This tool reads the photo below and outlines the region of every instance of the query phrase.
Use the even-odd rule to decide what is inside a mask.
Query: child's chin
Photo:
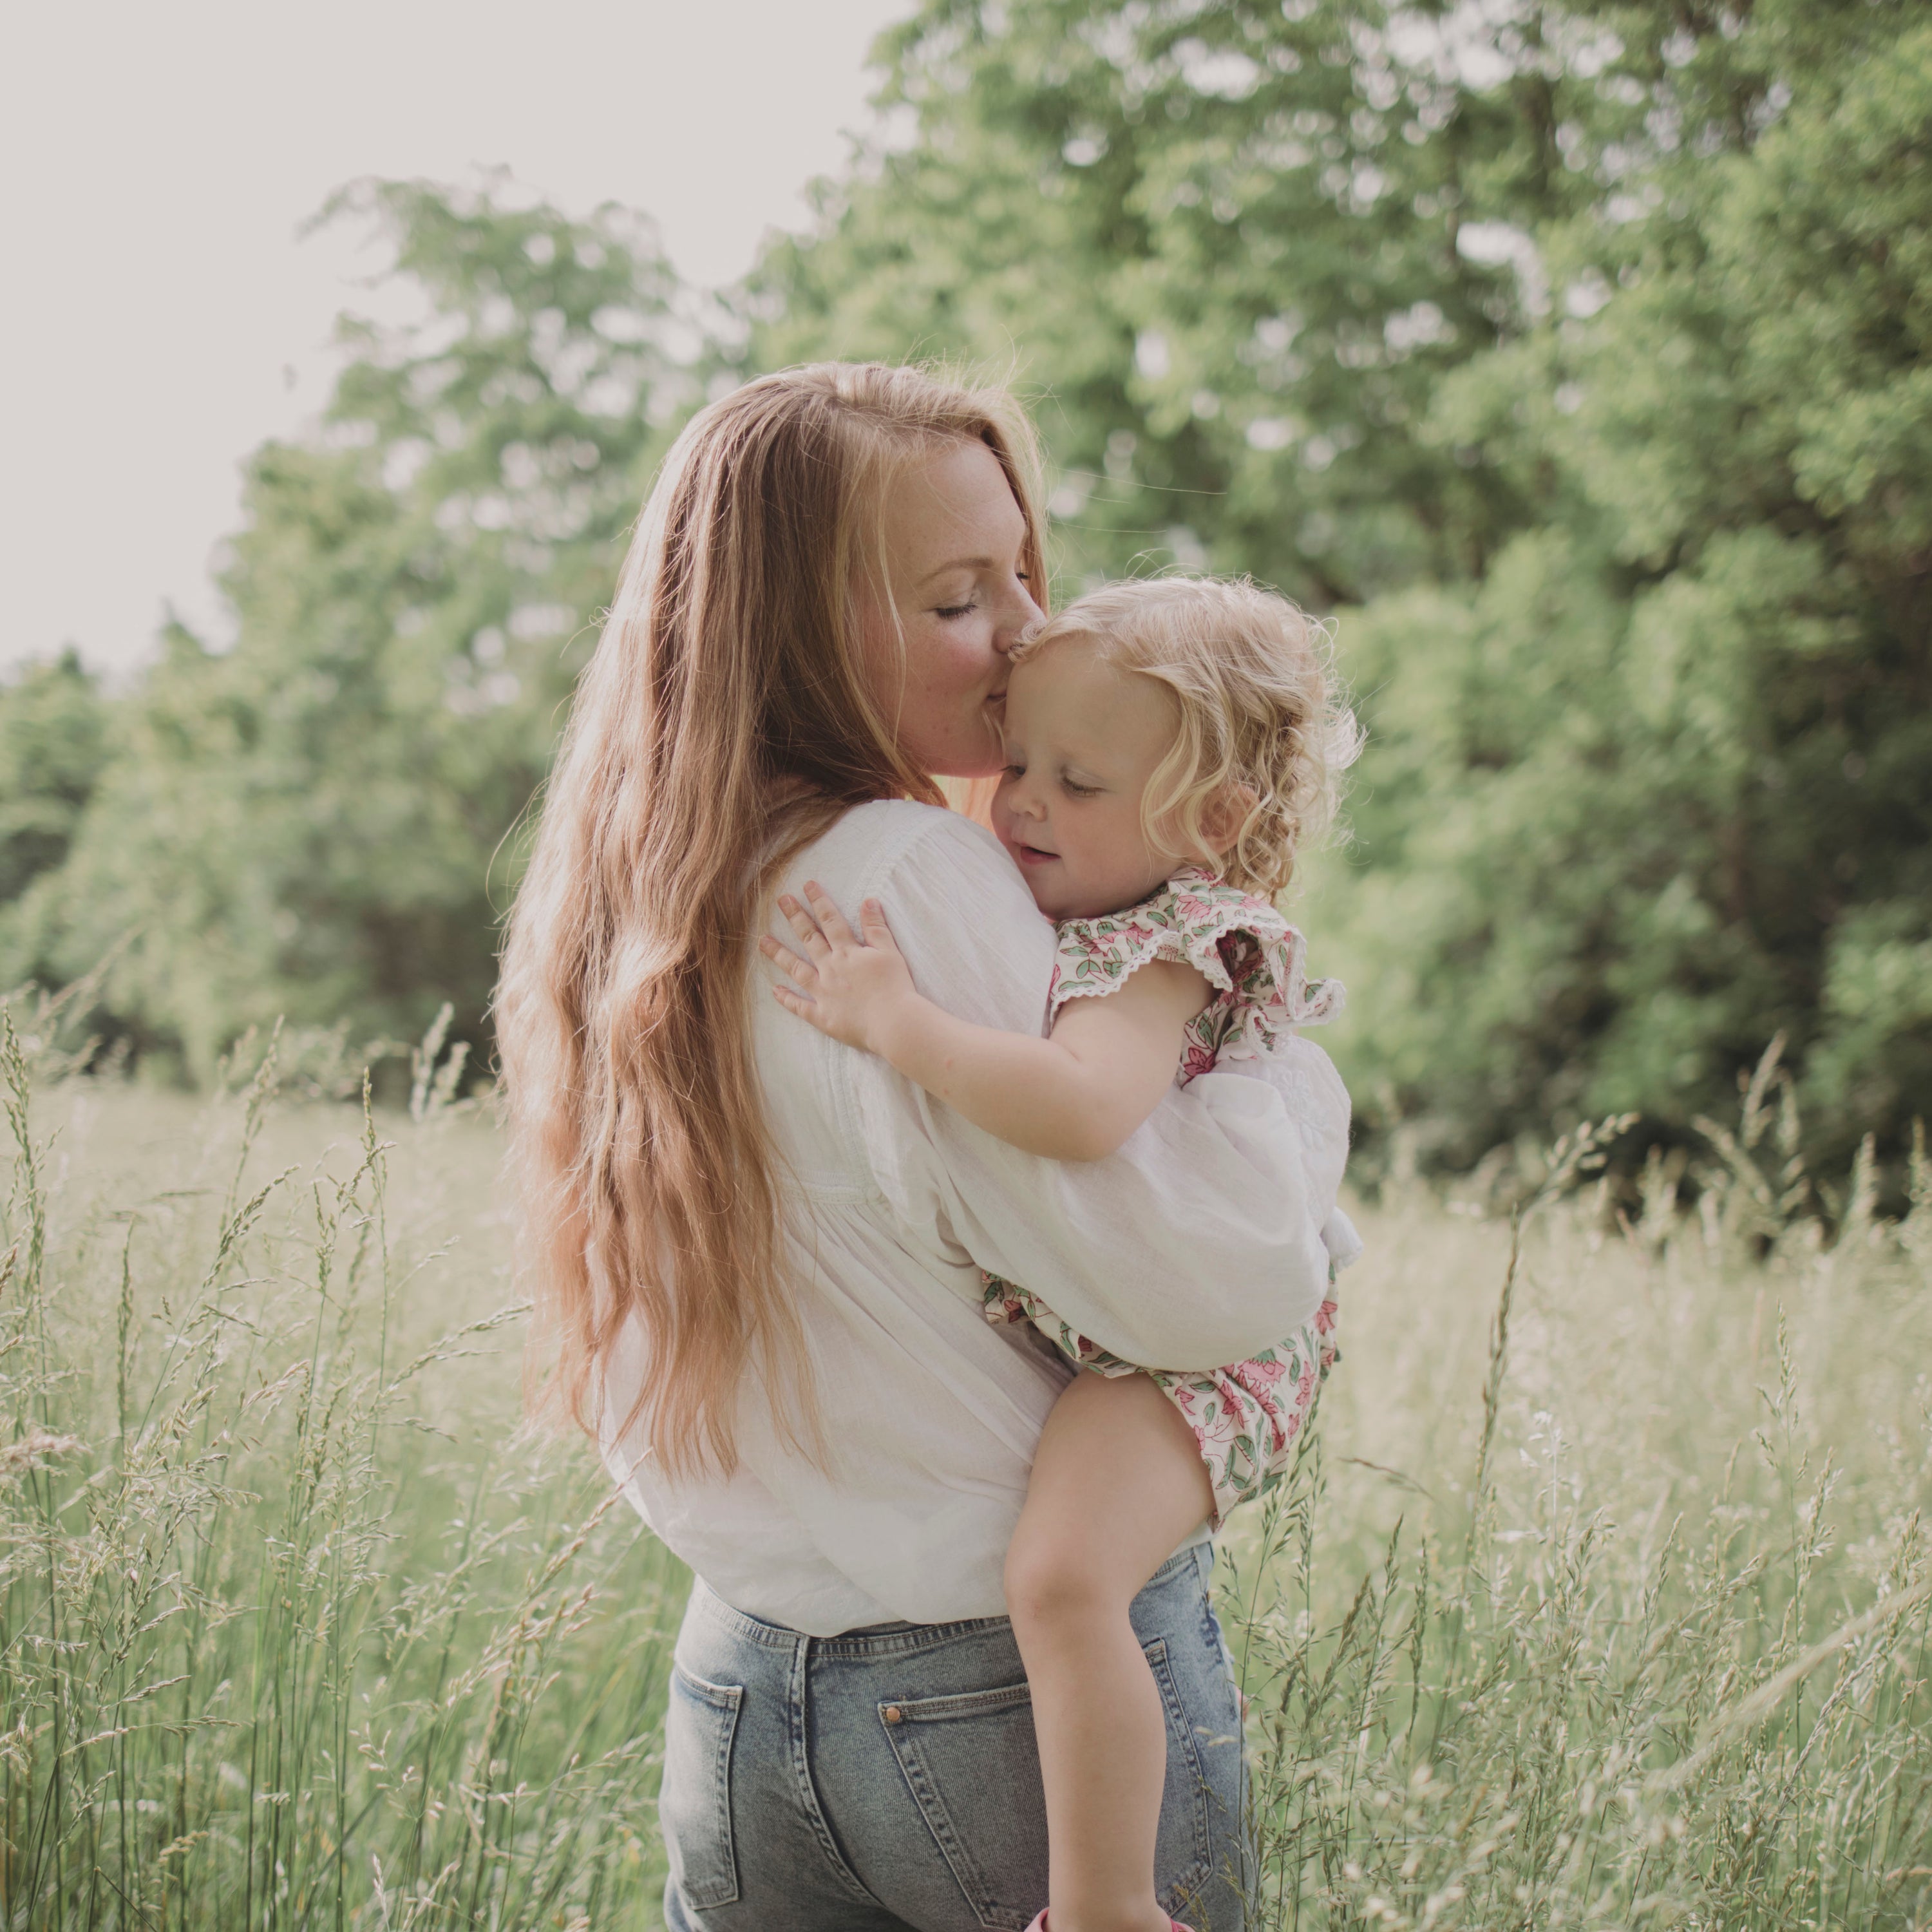
[[[1048,902],[1052,896],[1044,890],[1044,882],[1038,879],[1030,868],[1022,865],[1016,858],[1015,863],[1037,908],[1049,917],[1055,916]]]
[[[1016,843],[995,831],[1004,852],[1016,867],[1038,908],[1048,919],[1060,916],[1049,901],[1052,896],[1046,880],[1040,876],[1040,868],[1023,863]]]
[[[1010,848],[1006,855],[1012,860],[1038,910],[1048,919],[1058,916],[1049,902],[1052,894],[1046,890],[1045,882],[1036,877],[1033,869],[1022,865]]]
[[[1083,916],[1079,908],[1069,905],[1064,886],[1058,891],[1047,881],[1034,878],[1022,872],[1037,910],[1047,918],[1057,922],[1070,918]]]

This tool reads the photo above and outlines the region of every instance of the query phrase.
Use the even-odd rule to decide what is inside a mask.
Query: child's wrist
[[[916,993],[910,992],[889,1003],[876,1016],[869,1028],[871,1050],[900,1072],[911,1074],[911,1064],[920,1058],[923,1031],[922,1010],[928,1004]]]

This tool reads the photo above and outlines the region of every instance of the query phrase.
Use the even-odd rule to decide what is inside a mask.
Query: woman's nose
[[[1009,595],[1004,601],[994,640],[995,649],[1003,654],[1010,652],[1020,636],[1044,616],[1027,584],[1016,577],[1012,581]]]

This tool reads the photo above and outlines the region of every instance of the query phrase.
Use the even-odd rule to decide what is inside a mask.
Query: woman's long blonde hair
[[[748,1035],[747,955],[770,881],[793,854],[856,802],[893,796],[939,802],[934,779],[908,764],[868,689],[859,632],[862,596],[886,594],[883,508],[894,476],[952,441],[981,442],[1000,460],[1028,524],[1031,581],[1040,585],[1034,440],[1024,413],[1002,390],[968,387],[911,368],[823,364],[756,380],[700,412],[676,442],[648,499],[596,652],[581,680],[508,926],[495,1017],[540,1349],[557,1357],[550,1395],[593,1435],[642,1423],[650,1452],[674,1473],[735,1467],[734,1412],[744,1371],[759,1377],[782,1435],[811,1451],[814,1411],[795,1292],[784,1263],[778,1188]],[[602,1366],[634,1316],[646,1343],[644,1382],[628,1415],[607,1417]]]

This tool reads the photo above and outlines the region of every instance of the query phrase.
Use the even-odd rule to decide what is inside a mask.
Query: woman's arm
[[[857,934],[815,880],[803,887],[809,910],[788,893],[778,901],[803,950],[794,953],[766,935],[760,947],[789,979],[772,986],[778,1002],[829,1036],[877,1055],[975,1124],[1021,1150],[1054,1160],[1093,1161],[1112,1155],[1150,1116],[1173,1081],[1186,1025],[1212,996],[1206,977],[1184,962],[1150,962],[1110,996],[1071,1002],[1046,1040],[976,1024],[958,1018],[919,993],[878,899],[863,903]]]

